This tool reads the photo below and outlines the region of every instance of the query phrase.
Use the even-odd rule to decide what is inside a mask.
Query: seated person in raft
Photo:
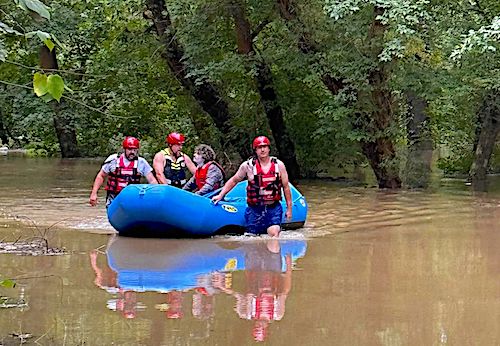
[[[195,147],[193,161],[197,165],[195,173],[182,189],[194,192],[199,195],[204,195],[217,189],[223,186],[225,181],[225,176],[223,168],[215,161],[216,157],[215,151],[208,145],[204,144],[201,144]]]

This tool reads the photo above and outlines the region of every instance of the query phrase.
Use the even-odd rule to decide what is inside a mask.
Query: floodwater
[[[0,253],[0,279],[11,278],[17,281],[16,288],[0,288],[0,295],[18,303],[18,307],[0,309],[0,344],[67,345],[251,345],[262,341],[275,345],[500,345],[500,223],[500,179],[491,177],[493,192],[475,194],[460,180],[440,180],[428,191],[382,191],[372,188],[342,186],[323,182],[304,182],[299,187],[308,200],[310,211],[305,229],[284,233],[280,240],[241,237],[187,240],[134,239],[115,236],[105,214],[103,192],[98,208],[88,207],[87,198],[100,162],[93,160],[28,159],[8,156],[0,158],[0,238],[3,242],[44,236],[52,247],[65,247],[67,256],[22,256]]]

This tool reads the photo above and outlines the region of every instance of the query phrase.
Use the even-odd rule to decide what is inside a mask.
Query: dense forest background
[[[183,132],[188,136],[187,153],[200,141],[214,146],[225,165],[233,167],[250,155],[250,142],[255,135],[266,134],[273,140],[273,153],[284,161],[293,180],[338,174],[355,174],[357,170],[369,167],[381,188],[426,187],[434,162],[446,174],[468,174],[474,187],[481,189],[487,172],[500,170],[500,156],[497,152],[496,140],[500,127],[500,2],[496,0],[270,0],[266,1],[246,0],[87,0],[3,0],[0,5],[0,141],[10,147],[25,148],[33,155],[59,155],[63,157],[104,156],[118,149],[124,134],[141,138],[142,153],[153,153],[163,147],[165,136],[171,131]]]

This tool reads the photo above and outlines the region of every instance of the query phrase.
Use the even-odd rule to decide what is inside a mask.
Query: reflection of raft
[[[245,227],[244,215],[246,207],[246,181],[240,183],[226,195],[225,200],[214,205],[210,198],[215,192],[206,196],[201,196],[167,185],[151,185],[141,184],[128,186],[116,197],[107,210],[109,222],[122,235],[140,236],[152,234],[158,236],[170,237],[181,236],[207,236],[241,230]],[[284,228],[292,229],[302,227],[307,217],[307,204],[304,198],[296,188],[291,185],[293,208],[293,219],[283,224]],[[282,200],[284,214],[286,210],[286,202]],[[283,222],[286,220],[283,213]]]
[[[205,275],[214,272],[227,272],[245,269],[246,263],[245,255],[258,248],[264,248],[269,241],[279,242],[279,252],[282,258],[282,271],[286,271],[285,256],[291,255],[293,261],[304,256],[307,248],[305,240],[282,240],[254,239],[240,242],[205,239],[192,240],[186,239],[142,239],[122,237],[113,237],[108,245],[107,254],[109,267],[117,273],[117,284],[120,289],[138,291],[138,292],[149,291],[167,292],[173,290],[185,290],[197,287],[200,279]],[[277,255],[269,252],[269,258]]]

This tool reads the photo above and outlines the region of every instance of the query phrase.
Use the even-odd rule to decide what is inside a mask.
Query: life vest
[[[195,173],[195,180],[197,187],[198,190],[202,190],[201,189],[206,183],[207,174],[210,166],[214,164],[221,170],[222,174],[222,180],[215,183],[214,187],[213,185],[214,190],[219,188],[224,184],[225,176],[223,168],[218,163],[214,161],[211,161],[206,163],[201,167],[197,168],[196,172]]]
[[[263,292],[252,298],[252,309],[251,316],[253,320],[257,320],[272,321],[276,319],[277,313],[278,301],[276,296],[272,293],[267,292]]]
[[[271,157],[271,165],[267,173],[264,173],[258,159],[254,158],[250,159],[249,163],[252,167],[252,171],[253,179],[248,181],[247,192],[247,203],[252,206],[272,204],[281,200],[281,195],[282,185],[279,173],[279,168],[277,160],[275,157]]]
[[[170,149],[171,148],[167,148],[162,150],[162,152],[166,160],[164,170],[164,174],[167,184],[170,185],[181,188],[186,184],[186,164],[184,160],[184,153],[180,152],[178,157],[174,159],[174,155]]]
[[[107,181],[106,190],[112,193],[117,194],[125,187],[130,184],[139,184],[140,182],[141,175],[138,171],[138,160],[133,160],[127,165],[125,165],[125,158],[123,153],[117,159],[117,166],[114,172],[110,172]]]

